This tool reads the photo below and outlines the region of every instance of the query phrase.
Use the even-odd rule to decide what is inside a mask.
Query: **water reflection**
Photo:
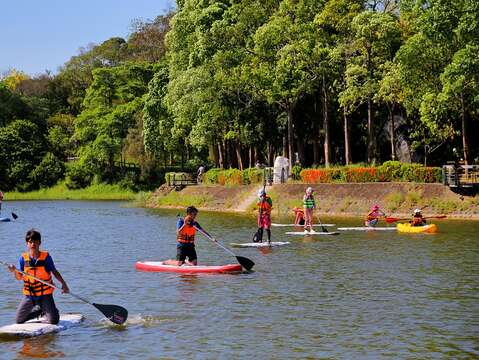
[[[21,358],[34,358],[43,359],[50,358],[63,357],[66,355],[61,351],[57,351],[53,350],[55,347],[55,335],[46,335],[41,337],[25,339],[18,353]]]

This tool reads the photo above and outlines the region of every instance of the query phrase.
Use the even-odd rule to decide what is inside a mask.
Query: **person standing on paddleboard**
[[[264,189],[260,189],[258,193],[259,201],[257,202],[257,206],[259,210],[258,213],[258,225],[257,238],[257,242],[262,242],[263,238],[263,230],[266,229],[268,238],[268,243],[271,243],[271,218],[272,200],[266,193]]]
[[[54,288],[46,285],[40,282],[22,274],[17,271],[14,265],[8,265],[9,271],[13,273],[16,279],[24,281],[23,291],[24,297],[18,307],[16,313],[16,323],[20,324],[45,314],[48,323],[53,324],[58,324],[59,320],[59,312],[55,305],[53,294]],[[37,230],[31,229],[26,234],[25,238],[28,251],[23,253],[19,260],[19,269],[25,273],[36,277],[49,283],[53,284],[51,273],[62,285],[62,293],[68,293],[69,289],[66,283],[56,268],[52,258],[47,251],[40,251],[41,235]]]
[[[383,216],[382,217],[386,216],[384,212],[380,209],[379,205],[374,205],[371,209],[366,218],[364,223],[366,227],[375,227],[379,221],[379,217]]]
[[[206,233],[195,219],[199,211],[193,206],[191,206],[186,209],[186,214],[185,218],[179,218],[177,224],[177,256],[176,258],[178,267],[185,264],[187,257],[189,264],[193,265],[197,265],[197,256],[195,248],[195,240],[196,228]]]
[[[305,219],[304,227],[304,231],[307,231],[308,226],[309,227],[309,231],[312,232],[312,226],[313,212],[315,208],[316,210],[316,205],[315,200],[313,194],[314,191],[312,187],[308,187],[304,196],[303,197],[303,203]]]

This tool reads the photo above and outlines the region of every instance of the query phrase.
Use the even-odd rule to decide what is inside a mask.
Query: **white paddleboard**
[[[397,230],[396,227],[340,227],[336,229],[342,231],[395,231]]]
[[[276,223],[272,223],[271,226],[276,227],[304,227],[304,223],[303,225],[287,224]],[[322,224],[322,226],[329,227],[335,226],[335,224]],[[319,224],[314,224],[311,226],[316,227],[321,227],[321,225]]]
[[[307,231],[303,231],[301,232],[286,232],[285,234],[289,235],[306,236],[327,235],[339,235],[339,232],[317,232],[315,231],[311,232]]]
[[[80,314],[61,314],[59,323],[55,325],[44,322],[45,318],[34,319],[22,324],[13,324],[0,327],[0,337],[33,337],[62,331],[77,325],[83,321],[84,316]]]
[[[275,247],[282,246],[290,244],[290,242],[273,242],[269,243],[266,241],[267,242],[257,243],[231,243],[229,244],[233,247],[244,248],[258,248]]]

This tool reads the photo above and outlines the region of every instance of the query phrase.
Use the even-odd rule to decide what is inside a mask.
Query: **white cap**
[[[306,190],[306,193],[310,194],[314,191],[312,187],[308,187]]]
[[[260,189],[258,192],[258,197],[261,197],[265,195],[266,193],[264,189]]]
[[[415,209],[414,212],[415,214],[420,213],[421,213],[421,209]]]

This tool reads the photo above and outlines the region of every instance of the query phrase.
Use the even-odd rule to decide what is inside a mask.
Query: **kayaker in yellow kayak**
[[[386,215],[380,208],[377,204],[372,207],[370,212],[368,213],[364,223],[366,227],[374,227],[376,226],[378,222],[380,217],[385,217]]]
[[[411,226],[422,226],[426,225],[426,219],[422,216],[421,211],[420,209],[415,209],[413,214],[413,218],[410,222]]]

